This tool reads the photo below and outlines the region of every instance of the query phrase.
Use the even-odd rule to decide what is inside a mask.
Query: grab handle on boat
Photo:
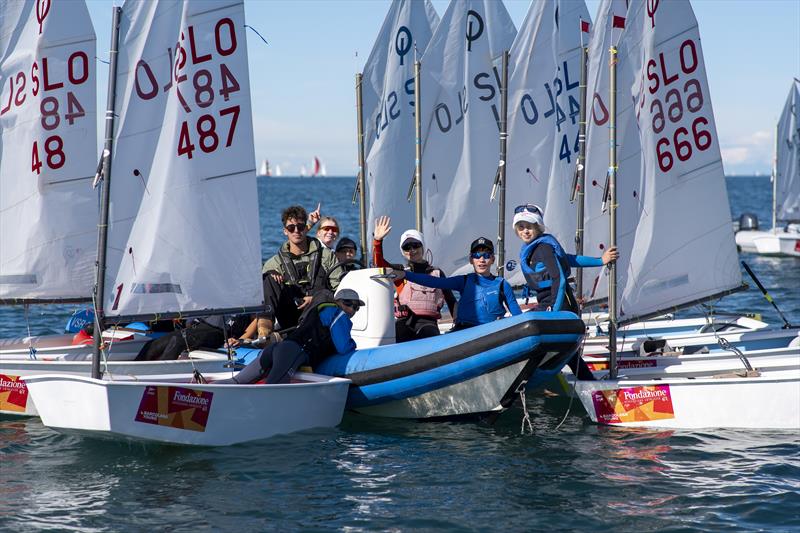
[[[784,323],[782,329],[787,329],[792,327],[792,326],[778,307],[771,296],[751,269],[743,259],[741,263],[749,275],[751,277],[758,287],[767,301],[772,304],[775,309]]]
[[[397,278],[397,275],[392,272],[388,272],[388,273],[379,274],[375,274],[370,276],[370,279],[375,280],[389,279],[393,280]]]

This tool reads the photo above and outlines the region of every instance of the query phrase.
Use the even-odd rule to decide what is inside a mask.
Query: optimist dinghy
[[[800,359],[795,357],[795,367],[789,369],[763,370],[756,373],[732,372],[709,376],[671,377],[654,379],[638,378],[576,382],[575,388],[581,401],[593,422],[616,426],[670,428],[723,428],[800,429]]]
[[[298,372],[291,383],[274,385],[225,385],[189,383],[190,375],[159,376],[153,381],[118,377],[111,381],[81,376],[49,375],[23,377],[44,425],[63,432],[106,438],[207,446],[231,445],[314,428],[334,427],[341,422],[350,381],[343,379]],[[230,373],[205,375],[209,380],[229,378]]]
[[[639,124],[620,145],[624,153],[637,153],[642,165],[627,156],[620,159],[619,172],[623,184],[633,176],[641,176],[645,183],[641,217],[634,233],[634,243],[621,285],[621,298],[617,301],[617,272],[610,271],[609,307],[613,323],[646,319],[667,309],[685,307],[735,290],[741,279],[729,217],[726,192],[697,23],[688,0],[676,0],[648,10],[641,4],[630,7],[621,34],[610,47],[617,60],[610,62],[612,77],[619,73],[622,93],[633,96],[632,105],[624,104],[618,120],[624,128]],[[609,336],[609,374],[593,381],[575,381],[575,390],[593,422],[610,425],[685,428],[718,427],[800,429],[800,357],[797,353],[797,329],[785,330],[711,333],[711,339],[686,339],[682,352],[686,356],[688,347],[708,349],[714,344],[738,354],[716,358],[710,353],[695,360],[680,357],[678,363],[649,369],[621,368],[616,356],[632,346],[621,343],[618,351],[616,330]],[[694,102],[681,117],[669,117],[673,123],[665,133],[659,114],[668,88],[657,84],[644,91],[640,75],[658,60],[664,65],[684,65],[674,73],[674,81],[694,89],[694,94],[683,97]],[[615,239],[617,117],[612,113],[609,185],[612,245]],[[775,348],[784,345],[787,353],[755,359],[751,366],[747,350]],[[687,126],[695,131],[694,146],[679,139]],[[690,69],[681,60],[689,50],[694,62]],[[590,46],[590,53],[601,54],[609,47]],[[738,350],[730,350],[731,336],[738,336]],[[609,94],[612,110],[616,108],[616,91]],[[600,12],[607,12],[611,2],[604,2]],[[680,216],[672,216],[675,206],[680,206]],[[665,145],[676,151],[665,155]],[[680,153],[679,143],[690,150]]]

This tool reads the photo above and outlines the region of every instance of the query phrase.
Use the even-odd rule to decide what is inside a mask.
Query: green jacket
[[[261,273],[276,272],[282,275],[284,279],[284,284],[291,285],[297,284],[306,289],[308,293],[315,289],[324,287],[324,273],[332,270],[338,262],[334,253],[324,246],[316,238],[307,238],[309,242],[308,251],[300,255],[295,255],[289,252],[289,241],[285,242],[279,249],[278,253],[267,260],[263,266]],[[344,273],[343,268],[337,268],[330,276],[330,288],[335,291]],[[317,256],[320,252],[322,255],[317,267],[316,279],[312,279],[317,261]]]

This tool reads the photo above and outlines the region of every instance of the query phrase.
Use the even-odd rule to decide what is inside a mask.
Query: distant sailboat
[[[305,165],[301,165],[300,171],[299,173],[300,177],[306,177],[308,173]]]
[[[281,166],[276,164],[275,166],[275,170],[273,175],[276,177],[278,177],[282,176]]]
[[[270,167],[269,163],[267,159],[264,159],[259,169],[258,173],[258,177],[267,177],[271,176]]]
[[[311,177],[324,176],[325,174],[324,167],[321,162],[319,158],[315,156],[312,162],[312,170]]]
[[[765,255],[788,256],[800,257],[800,80],[795,79],[775,131],[775,150],[772,175],[772,230],[758,230],[758,221],[754,215],[746,213],[740,217],[739,230],[736,234],[736,242],[742,251]]]

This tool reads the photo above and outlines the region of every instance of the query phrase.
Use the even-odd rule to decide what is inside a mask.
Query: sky
[[[390,0],[245,0],[246,22],[264,36],[266,43],[250,30],[247,35],[256,160],[269,159],[271,166],[280,165],[284,174],[298,174],[301,165],[308,166],[315,155],[327,166],[328,175],[354,176],[357,170],[355,76],[363,67],[389,7]],[[800,78],[800,0],[694,0],[692,4],[698,20],[725,171],[729,175],[769,174],[772,162],[774,129],[794,78]],[[98,57],[107,60],[112,6],[122,4],[111,0],[87,0],[97,36]],[[518,29],[530,6],[530,0],[505,0],[506,7]],[[107,66],[98,62],[98,109],[105,109]],[[443,16],[449,2],[445,0],[432,0],[436,11]],[[588,11],[594,19],[600,0],[587,0]]]

